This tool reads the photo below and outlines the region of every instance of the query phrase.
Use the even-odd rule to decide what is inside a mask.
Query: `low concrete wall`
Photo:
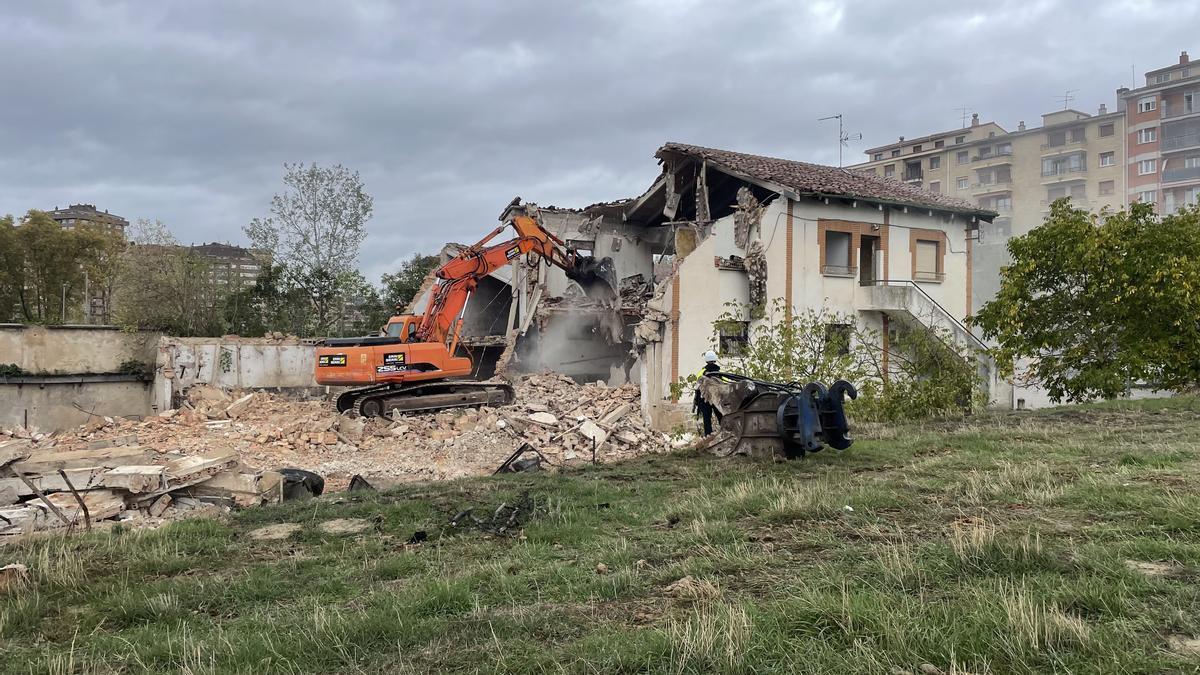
[[[293,339],[282,341],[246,338],[183,338],[163,337],[158,341],[154,389],[154,404],[159,411],[173,408],[176,395],[197,384],[206,384],[224,388],[263,388],[296,389],[317,387],[314,377],[315,347]]]
[[[149,332],[128,332],[109,326],[40,326],[16,324],[0,324],[0,364],[15,364],[32,374],[116,373],[124,362],[134,360],[149,364],[154,362],[159,333]]]
[[[153,413],[150,382],[131,376],[67,376],[0,378],[0,427],[30,427],[45,433],[86,423],[93,415],[117,417],[145,416]]]

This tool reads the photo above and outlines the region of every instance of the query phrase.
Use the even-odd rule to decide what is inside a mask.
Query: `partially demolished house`
[[[560,271],[533,260],[494,275],[498,290],[490,303],[476,302],[468,309],[466,343],[504,344],[495,353],[499,368],[553,369],[580,379],[641,382],[643,414],[661,429],[677,423],[684,406],[671,398],[671,384],[701,368],[701,355],[708,349],[735,350],[751,329],[750,316],[716,336],[713,323],[732,306],[769,308],[776,299],[795,310],[814,309],[850,317],[881,335],[885,349],[894,322],[943,331],[960,345],[983,347],[962,323],[971,312],[971,246],[980,225],[996,215],[965,202],[888,179],[832,167],[669,142],[656,152],[663,172],[641,197],[575,209],[535,208],[544,226],[584,253],[614,259],[621,284],[619,307],[606,307],[587,299]],[[1001,384],[991,364],[981,361],[981,371],[997,399]]]

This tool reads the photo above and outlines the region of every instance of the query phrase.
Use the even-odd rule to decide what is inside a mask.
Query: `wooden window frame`
[[[909,230],[910,236],[910,250],[911,258],[910,277],[913,281],[923,283],[942,283],[945,278],[945,261],[948,245],[948,238],[946,232],[939,230],[913,228]],[[918,277],[917,262],[917,256],[918,242],[931,242],[937,244],[936,271],[930,276]],[[930,274],[923,272],[924,276]]]

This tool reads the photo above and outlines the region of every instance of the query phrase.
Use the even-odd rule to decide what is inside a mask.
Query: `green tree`
[[[67,315],[67,309],[75,306],[75,301],[81,297],[83,282],[83,272],[80,264],[82,252],[81,242],[74,232],[65,230],[44,211],[30,210],[16,229],[16,247],[22,259],[20,263],[24,281],[17,290],[22,319],[30,323],[61,323]]]
[[[1200,209],[1194,206],[1168,216],[1156,216],[1149,204],[1134,204],[1129,210],[1093,215],[1059,199],[1044,224],[1007,244],[1013,262],[1001,272],[1001,288],[995,299],[983,306],[974,320],[988,338],[997,341],[997,359],[1011,370],[1015,362],[1028,361],[1028,368],[1017,377],[1045,387],[1053,401],[1110,398],[1123,394],[1131,383],[1143,381],[1165,389],[1189,387],[1200,381]]]
[[[0,217],[0,321],[7,322],[17,321],[23,318],[19,305],[21,290],[24,286],[24,258],[19,243],[17,231],[12,215]]]
[[[230,295],[225,301],[224,318],[228,331],[242,336],[259,336],[276,331],[291,335],[308,336],[308,318],[310,311],[308,296],[302,290],[289,286],[282,266],[271,263],[264,266],[257,277],[254,284]]]
[[[382,301],[388,311],[402,312],[416,296],[430,272],[436,269],[441,263],[440,257],[436,255],[426,255],[417,253],[401,263],[400,267],[395,273],[383,274],[381,278],[382,294]]]
[[[968,413],[987,405],[987,392],[977,370],[976,354],[956,347],[946,331],[897,326],[885,351],[880,333],[861,326],[852,316],[838,315],[823,309],[786,312],[784,302],[778,299],[762,314],[747,307],[732,305],[714,323],[714,336],[740,332],[732,329],[751,317],[755,317],[737,353],[721,355],[722,370],[772,382],[804,384],[815,381],[829,384],[840,378],[853,383],[860,394],[853,407],[856,418],[870,420],[904,420]],[[671,387],[676,399],[695,384],[698,375],[691,375]],[[712,345],[719,350],[718,339]]]
[[[179,244],[162,223],[142,220],[135,225],[131,244],[122,257],[118,274],[115,316],[118,323],[126,328],[157,330],[180,336],[218,335],[224,332],[222,312],[224,308],[224,294],[214,280],[210,263]]]
[[[339,316],[338,308],[353,285],[356,262],[366,232],[364,226],[373,211],[373,200],[365,191],[358,173],[339,165],[326,168],[315,165],[285,164],[285,192],[272,197],[269,217],[255,219],[243,229],[255,247],[271,252],[273,260],[282,267],[289,286],[304,291],[310,303],[312,332],[325,334],[332,329]]]

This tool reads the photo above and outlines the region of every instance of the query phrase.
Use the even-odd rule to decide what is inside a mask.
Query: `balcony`
[[[1200,147],[1200,131],[1167,138],[1163,137],[1161,143],[1161,148],[1163,152],[1168,152]]]
[[[1086,165],[1081,167],[1067,168],[1053,172],[1042,172],[1042,183],[1044,184],[1053,182],[1073,180],[1086,180],[1086,176],[1081,174],[1086,174],[1087,170]]]
[[[974,155],[971,160],[972,163],[980,162],[984,162],[992,160],[1003,160],[1002,164],[1011,162],[1012,151],[1010,150],[1005,152],[999,152],[985,155],[981,154]]]
[[[1011,179],[1002,180],[991,182],[980,182],[972,184],[972,191],[978,194],[983,194],[993,192],[1008,191],[1012,189],[1012,180]]]
[[[1048,143],[1040,145],[1041,151],[1057,151],[1061,149],[1066,149],[1086,144],[1086,138],[1078,138],[1076,139],[1068,140],[1062,143],[1052,144]]]
[[[822,265],[821,272],[824,276],[853,278],[857,273],[857,266]]]
[[[1162,174],[1162,183],[1168,183],[1182,181],[1200,178],[1200,166],[1195,166],[1164,170]]]
[[[908,182],[918,182],[923,180],[923,172],[919,170],[914,171],[908,170],[903,171],[903,181]]]
[[[1161,114],[1161,119],[1173,119],[1193,115],[1200,114],[1200,109],[1194,106],[1190,107],[1180,107],[1177,109],[1163,106]]]

